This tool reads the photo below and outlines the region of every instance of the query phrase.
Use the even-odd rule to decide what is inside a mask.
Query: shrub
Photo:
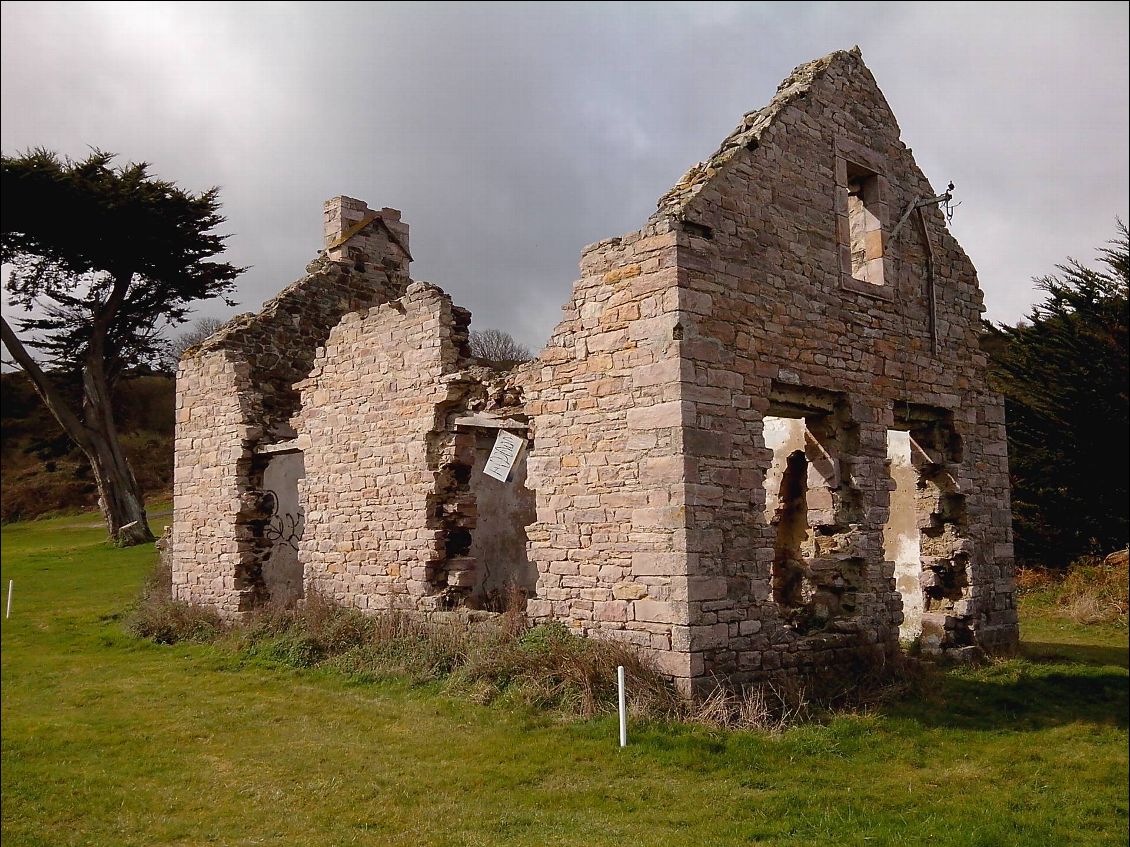
[[[169,599],[169,572],[160,567],[148,582],[130,622],[132,632],[162,643],[224,639],[231,647],[250,656],[296,668],[326,666],[364,680],[399,677],[414,683],[440,683],[451,691],[483,704],[503,700],[583,718],[617,711],[617,667],[623,666],[629,680],[630,708],[636,718],[684,721],[714,727],[778,730],[829,709],[840,711],[869,705],[838,690],[827,695],[789,681],[752,686],[737,692],[720,687],[697,705],[684,701],[665,677],[628,643],[580,637],[558,622],[530,626],[514,603],[504,613],[490,615],[447,613],[430,618],[398,611],[369,614],[340,606],[319,595],[309,594],[298,609],[262,608],[227,628],[212,612]]]
[[[171,595],[171,569],[162,561],[151,574],[144,585],[141,597],[131,611],[127,619],[127,627],[133,634],[164,644],[171,644],[181,641],[210,641],[224,631],[224,625],[218,614],[210,609],[174,600]]]

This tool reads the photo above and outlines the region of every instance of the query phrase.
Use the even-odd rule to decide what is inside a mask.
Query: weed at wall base
[[[213,642],[256,660],[302,669],[325,667],[365,682],[400,677],[417,684],[440,682],[451,692],[481,704],[504,701],[565,716],[586,718],[615,713],[617,705],[616,667],[624,665],[629,681],[631,712],[636,719],[672,720],[719,728],[777,731],[834,712],[850,711],[873,704],[858,695],[865,688],[877,688],[885,698],[895,687],[844,684],[843,690],[817,690],[787,678],[734,690],[720,685],[697,702],[682,700],[668,679],[628,645],[574,635],[559,621],[531,626],[513,607],[486,618],[447,614],[441,621],[397,611],[369,614],[336,604],[314,593],[298,609],[260,608],[237,623],[225,623],[212,610],[172,600],[169,570],[160,564],[145,584],[142,595],[127,620],[131,633],[166,645],[180,641]]]

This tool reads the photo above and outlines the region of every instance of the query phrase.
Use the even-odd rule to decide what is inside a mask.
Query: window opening
[[[882,219],[878,213],[879,196],[878,175],[849,161],[848,166],[848,220],[851,260],[851,274],[854,279],[876,285],[884,284]]]

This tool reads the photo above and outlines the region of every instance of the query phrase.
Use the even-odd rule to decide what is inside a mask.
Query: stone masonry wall
[[[768,108],[749,115],[713,159],[693,171],[662,202],[656,218],[677,221],[680,302],[684,310],[683,391],[691,427],[710,435],[687,444],[687,482],[703,494],[688,510],[690,569],[698,590],[690,597],[691,648],[704,670],[738,683],[788,670],[879,667],[896,647],[901,604],[893,584],[894,565],[881,556],[891,480],[886,455],[887,429],[910,427],[896,422],[900,409],[911,403],[950,419],[962,448],[956,456],[935,457],[961,503],[963,528],[945,555],[964,556],[967,589],[940,617],[942,647],[1008,649],[1016,642],[1003,403],[984,384],[985,361],[977,342],[983,303],[972,264],[951,236],[936,205],[923,208],[933,252],[934,314],[931,307],[926,240],[914,217],[892,243],[890,229],[913,200],[935,195],[900,139],[898,124],[857,51],[837,53],[800,68],[785,82]],[[773,392],[804,387],[842,396],[845,417],[839,423],[813,409],[809,429],[823,427],[843,484],[832,491],[833,560],[863,559],[865,570],[857,610],[820,632],[804,633],[789,625],[771,594],[774,529],[766,512],[763,476],[772,458],[762,434],[762,418],[773,411]],[[850,278],[850,239],[841,210],[846,209],[845,169],[858,165],[875,172],[884,240],[884,286]],[[852,432],[849,439],[836,438],[836,430]]]
[[[883,543],[894,483],[887,449],[891,430],[910,443],[920,572],[921,604],[922,645],[958,655],[1013,648],[1017,641],[1003,403],[985,384],[986,360],[978,345],[982,299],[973,265],[949,233],[937,205],[915,205],[935,194],[899,137],[899,127],[857,50],[832,54],[795,70],[766,108],[750,113],[710,159],[687,171],[642,230],[585,247],[579,280],[545,351],[508,376],[474,366],[466,345],[470,316],[433,285],[409,282],[408,231],[394,210],[371,211],[361,202],[339,197],[326,207],[326,250],[309,273],[252,317],[239,317],[182,360],[179,374],[172,558],[176,596],[233,614],[271,600],[263,449],[302,450],[306,476],[297,486],[305,519],[297,554],[308,588],[362,609],[438,610],[481,603],[486,572],[474,558],[478,503],[471,479],[493,427],[527,428],[526,483],[535,501],[535,521],[526,527],[528,498],[499,499],[481,531],[502,520],[525,548],[538,580],[522,580],[531,621],[561,620],[577,633],[635,644],[690,694],[723,681],[736,685],[786,675],[849,677],[884,668],[897,650],[903,605]]]
[[[1009,649],[1016,643],[1003,406],[984,384],[985,361],[976,343],[982,304],[974,270],[932,205],[889,241],[897,215],[934,192],[902,145],[897,124],[857,51],[835,54],[797,69],[766,108],[751,114],[711,159],[694,168],[664,198],[645,230],[587,247],[571,302],[547,349],[522,374],[535,436],[529,462],[531,487],[537,491],[537,521],[529,530],[530,556],[540,569],[538,600],[529,605],[532,618],[559,618],[584,634],[623,639],[650,650],[685,689],[704,688],[720,677],[734,684],[795,672],[822,675],[881,669],[896,649],[902,603],[882,543],[892,482],[887,457],[887,430],[904,429],[923,442],[918,468],[929,494],[920,509],[924,592],[924,643],[942,650]],[[788,609],[773,582],[779,523],[767,511],[766,476],[774,460],[761,428],[769,414],[798,419],[810,481],[805,508],[804,581]],[[854,277],[848,187],[865,185],[867,277]],[[938,427],[950,428],[948,453],[936,443]]]
[[[582,276],[546,349],[519,374],[528,413],[535,423],[528,463],[528,486],[536,492],[536,522],[527,529],[530,559],[539,569],[537,598],[526,605],[532,620],[561,619],[577,632],[632,643],[657,660],[664,670],[685,683],[695,672],[689,660],[682,429],[685,411],[679,396],[681,326],[678,305],[675,233],[663,224],[586,247],[581,262]]]
[[[466,560],[448,548],[452,527],[441,518],[443,509],[459,511],[459,482],[449,476],[453,464],[474,462],[474,434],[456,435],[447,422],[450,411],[465,407],[467,396],[480,386],[461,373],[470,314],[454,307],[442,290],[423,283],[412,283],[403,299],[346,316],[330,333],[307,379],[297,383],[305,402],[295,421],[307,473],[299,488],[306,511],[306,529],[298,547],[308,586],[334,601],[363,609],[442,609],[448,596],[460,594],[459,576],[447,572],[452,560]],[[473,510],[463,503],[464,530],[474,526]]]
[[[408,233],[396,210],[369,211],[363,202],[339,197],[325,203],[324,220],[327,252],[310,264],[309,273],[268,302],[259,314],[236,317],[198,347],[186,351],[178,369],[178,384],[173,534],[170,548],[175,595],[185,601],[212,604],[229,615],[271,600],[262,569],[270,557],[271,541],[265,534],[269,505],[261,484],[266,461],[255,449],[294,437],[290,419],[298,410],[300,398],[294,386],[312,368],[315,351],[343,315],[401,296],[408,280]]]
[[[250,454],[245,445],[253,441],[248,410],[242,402],[249,381],[247,365],[223,350],[183,361],[177,376],[176,441],[174,477],[174,513],[170,555],[174,596],[180,600],[214,607],[223,615],[233,615],[242,609],[243,583],[237,518],[246,484]]]

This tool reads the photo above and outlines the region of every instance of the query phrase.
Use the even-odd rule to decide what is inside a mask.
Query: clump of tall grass
[[[173,600],[171,589],[171,568],[162,560],[145,581],[140,597],[127,618],[128,629],[134,634],[164,644],[171,644],[180,641],[211,641],[224,632],[225,626],[217,613],[212,609]]]
[[[1065,573],[1042,568],[1026,568],[1018,572],[1017,585],[1022,593],[1044,593],[1062,616],[1083,625],[1108,624],[1127,627],[1130,601],[1130,573],[1128,569],[1126,550],[1103,558],[1096,556],[1085,557],[1074,562]]]
[[[1130,588],[1126,555],[1100,559],[1096,557],[1080,560],[1073,565],[1058,588],[1057,603],[1064,613],[1074,621],[1083,624],[1107,623],[1127,626],[1128,598]]]
[[[510,602],[501,614],[446,614],[430,618],[407,612],[389,611],[370,614],[336,604],[317,594],[309,594],[297,609],[264,608],[248,613],[238,622],[225,624],[210,610],[170,600],[168,569],[158,568],[129,619],[132,632],[165,644],[183,640],[221,642],[245,656],[297,668],[330,668],[359,680],[403,679],[416,684],[437,683],[454,693],[482,704],[505,701],[569,716],[592,717],[617,711],[617,667],[624,666],[629,682],[631,713],[638,718],[679,721],[711,727],[778,731],[828,711],[858,710],[863,701],[840,694],[821,696],[792,680],[765,682],[736,690],[720,685],[692,701],[681,697],[668,678],[629,644],[574,635],[561,623],[528,624],[518,602]]]
[[[692,722],[712,727],[780,732],[792,725],[809,720],[813,717],[812,705],[802,684],[787,678],[778,682],[766,682],[736,690],[721,686],[716,687],[696,705],[690,708],[689,718]]]
[[[338,605],[318,595],[309,595],[298,609],[262,608],[227,626],[210,610],[171,600],[167,567],[158,567],[130,616],[128,626],[133,633],[165,644],[180,641],[222,641],[249,656],[298,668],[330,667],[360,679],[403,678],[415,683],[440,682],[451,690],[483,703],[504,699],[587,718],[616,710],[616,668],[622,665],[631,679],[633,711],[642,716],[676,718],[682,703],[669,681],[627,645],[576,636],[558,623],[529,626],[514,606],[498,615],[465,616],[450,613],[437,620],[395,611],[368,614]]]

